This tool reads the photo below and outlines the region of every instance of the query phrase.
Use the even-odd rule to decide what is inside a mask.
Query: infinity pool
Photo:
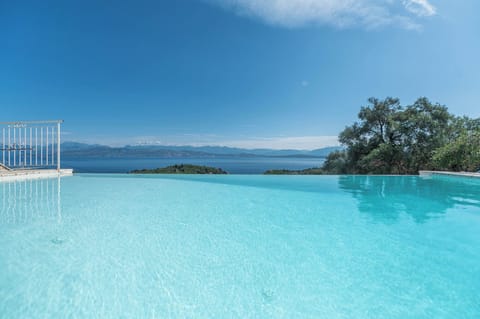
[[[0,318],[375,318],[480,318],[480,181],[466,178],[436,177],[294,176],[170,176],[93,175],[0,184]]]

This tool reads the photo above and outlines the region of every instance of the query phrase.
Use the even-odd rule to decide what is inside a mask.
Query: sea
[[[73,168],[76,173],[126,173],[136,169],[152,169],[177,164],[187,164],[202,165],[220,168],[231,174],[261,174],[268,170],[277,169],[299,170],[309,168],[322,166],[325,158],[272,157],[217,157],[213,158],[92,158],[66,158],[62,159],[62,167],[67,168]]]

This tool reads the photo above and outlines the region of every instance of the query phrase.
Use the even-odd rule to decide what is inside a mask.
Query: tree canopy
[[[344,151],[334,152],[329,155],[323,167],[324,173],[343,174],[417,174],[419,170],[464,170],[475,171],[480,169],[480,119],[471,119],[467,117],[457,117],[450,113],[446,106],[437,103],[433,103],[424,97],[419,98],[412,105],[402,106],[398,98],[388,97],[382,100],[374,98],[368,99],[369,105],[361,107],[358,117],[358,121],[344,129],[339,136],[339,141],[346,147]]]

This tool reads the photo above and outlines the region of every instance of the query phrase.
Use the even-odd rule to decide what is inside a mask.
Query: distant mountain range
[[[325,158],[331,152],[342,149],[342,147],[327,147],[309,151],[295,150],[249,149],[215,146],[172,146],[150,145],[140,145],[117,147],[95,144],[87,144],[75,142],[64,142],[61,149],[62,157],[67,158],[204,158],[227,157],[299,157]]]

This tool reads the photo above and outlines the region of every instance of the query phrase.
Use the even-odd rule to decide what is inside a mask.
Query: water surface
[[[66,158],[62,160],[63,167],[73,168],[76,172],[83,173],[126,173],[132,170],[139,169],[152,169],[177,164],[186,164],[203,165],[221,168],[232,174],[261,174],[270,169],[278,169],[301,170],[303,169],[323,166],[324,158],[267,157],[229,157],[225,158],[219,157],[213,158],[147,158],[143,159],[133,158],[118,158],[78,159]]]
[[[235,176],[144,176],[88,174],[65,178],[0,184],[0,318],[358,318],[480,318],[480,184],[478,180],[448,177],[274,176],[239,175]]]

